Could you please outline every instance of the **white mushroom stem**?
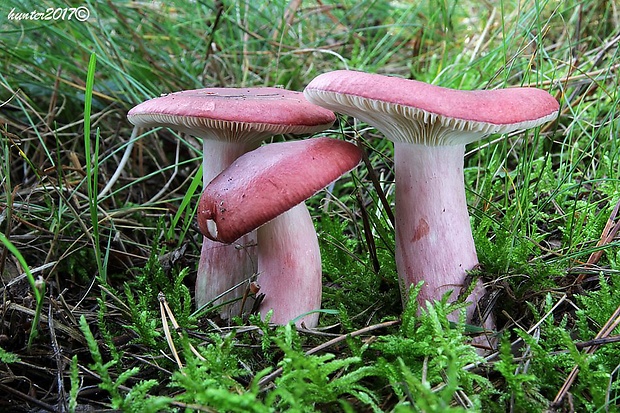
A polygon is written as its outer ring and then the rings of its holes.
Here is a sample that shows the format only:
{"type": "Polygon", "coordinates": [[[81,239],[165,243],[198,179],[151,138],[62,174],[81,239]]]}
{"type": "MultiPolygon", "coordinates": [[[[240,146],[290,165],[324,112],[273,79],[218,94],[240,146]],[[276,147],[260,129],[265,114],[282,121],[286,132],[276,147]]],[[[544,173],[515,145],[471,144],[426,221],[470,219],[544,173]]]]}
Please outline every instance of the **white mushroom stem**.
{"type": "MultiPolygon", "coordinates": [[[[245,235],[232,244],[223,244],[203,237],[203,241],[196,280],[195,296],[196,304],[198,308],[210,302],[236,285],[241,284],[253,274],[256,262],[255,257],[256,232],[254,231],[245,235]]],[[[253,149],[257,145],[247,145],[205,138],[203,140],[203,187],[240,156],[253,149]]],[[[240,299],[236,304],[225,307],[221,313],[222,317],[228,319],[232,316],[240,315],[240,299]]],[[[219,300],[215,301],[216,304],[242,297],[246,287],[240,286],[236,291],[228,293],[219,300]]]]}
{"type": "MultiPolygon", "coordinates": [[[[264,317],[269,310],[273,310],[272,323],[285,324],[305,313],[320,309],[322,288],[321,280],[322,270],[318,241],[311,217],[305,204],[301,203],[274,219],[266,223],[258,229],[258,264],[260,293],[265,295],[260,307],[260,313],[264,317]]],[[[319,314],[315,312],[295,321],[299,327],[302,323],[309,328],[317,327],[319,314]]]]}
{"type": "Polygon", "coordinates": [[[208,136],[203,136],[203,188],[207,186],[215,177],[234,162],[240,156],[258,147],[257,143],[250,145],[241,143],[215,139],[208,136]]]}
{"type": "MultiPolygon", "coordinates": [[[[415,285],[423,280],[424,284],[417,300],[421,304],[438,299],[449,290],[453,290],[450,301],[456,299],[465,280],[467,271],[472,270],[478,263],[477,256],[471,230],[464,188],[463,166],[465,145],[441,146],[431,146],[395,142],[396,208],[396,261],[400,281],[404,286],[415,285]]],[[[475,304],[484,293],[484,288],[479,283],[467,300],[475,304]]],[[[477,306],[473,305],[467,308],[467,321],[471,320],[477,306]]],[[[458,320],[458,314],[453,314],[448,317],[453,321],[458,320]]]]}

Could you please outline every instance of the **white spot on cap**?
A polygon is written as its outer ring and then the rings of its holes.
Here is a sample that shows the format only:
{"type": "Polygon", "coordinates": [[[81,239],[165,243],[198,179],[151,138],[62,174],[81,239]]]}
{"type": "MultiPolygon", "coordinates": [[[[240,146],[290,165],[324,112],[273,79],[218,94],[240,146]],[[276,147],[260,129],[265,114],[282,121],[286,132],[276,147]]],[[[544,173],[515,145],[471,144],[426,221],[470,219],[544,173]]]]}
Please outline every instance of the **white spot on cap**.
{"type": "Polygon", "coordinates": [[[218,239],[218,234],[217,225],[215,221],[210,219],[209,218],[206,222],[206,224],[207,230],[212,239],[218,239]]]}

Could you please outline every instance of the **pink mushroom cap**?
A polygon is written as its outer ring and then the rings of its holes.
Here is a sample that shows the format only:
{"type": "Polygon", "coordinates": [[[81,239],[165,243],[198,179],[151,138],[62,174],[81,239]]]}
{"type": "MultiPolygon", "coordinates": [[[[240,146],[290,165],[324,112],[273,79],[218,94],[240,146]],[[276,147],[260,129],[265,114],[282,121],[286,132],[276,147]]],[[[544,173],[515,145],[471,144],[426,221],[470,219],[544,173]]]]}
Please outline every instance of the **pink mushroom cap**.
{"type": "Polygon", "coordinates": [[[241,156],[207,185],[201,197],[198,208],[198,221],[201,232],[208,238],[222,242],[229,243],[269,221],[305,200],[356,166],[361,161],[361,151],[354,144],[330,138],[314,138],[305,140],[268,144],[241,156]]]}
{"type": "Polygon", "coordinates": [[[295,134],[319,132],[331,126],[335,120],[335,115],[330,111],[308,102],[301,92],[269,87],[258,87],[254,88],[209,88],[183,91],[167,94],[144,102],[131,109],[127,115],[130,122],[138,126],[166,126],[199,136],[207,134],[213,138],[235,141],[259,140],[272,135],[291,133],[295,134]]]}
{"type": "Polygon", "coordinates": [[[376,126],[383,131],[390,140],[428,145],[449,145],[470,143],[492,133],[504,133],[538,126],[556,118],[559,110],[559,102],[543,89],[519,87],[491,90],[458,90],[441,87],[414,80],[355,71],[339,70],[322,74],[313,79],[303,91],[309,101],[334,111],[351,115],[376,126]]]}

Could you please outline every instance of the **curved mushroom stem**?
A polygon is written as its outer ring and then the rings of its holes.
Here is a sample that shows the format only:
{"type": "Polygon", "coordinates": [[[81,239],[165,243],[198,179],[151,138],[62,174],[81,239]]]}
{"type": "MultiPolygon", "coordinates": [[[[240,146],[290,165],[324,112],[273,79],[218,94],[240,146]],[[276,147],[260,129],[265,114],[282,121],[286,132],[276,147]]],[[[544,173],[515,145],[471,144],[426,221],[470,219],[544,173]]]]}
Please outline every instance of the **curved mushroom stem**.
{"type": "MultiPolygon", "coordinates": [[[[272,323],[285,324],[303,314],[320,308],[322,288],[321,279],[322,274],[321,261],[318,241],[311,217],[305,204],[301,203],[257,229],[258,243],[258,264],[260,292],[265,295],[259,309],[263,316],[273,308],[272,323]]],[[[298,326],[303,323],[306,327],[313,328],[318,324],[319,313],[313,313],[295,321],[298,326]]]]}
{"type": "MultiPolygon", "coordinates": [[[[234,243],[229,245],[216,242],[204,237],[198,268],[195,291],[195,301],[198,308],[212,301],[217,297],[225,293],[226,295],[214,302],[217,304],[242,297],[245,291],[243,281],[249,278],[254,272],[256,261],[256,232],[254,231],[242,237],[234,243]],[[226,293],[237,285],[239,286],[233,291],[226,293]]],[[[241,155],[255,148],[256,145],[248,145],[214,140],[203,137],[203,187],[237,159],[241,155]]],[[[226,305],[219,313],[223,318],[228,319],[232,316],[240,315],[241,309],[241,300],[237,300],[234,304],[226,305]]]]}
{"type": "MultiPolygon", "coordinates": [[[[445,146],[429,146],[396,142],[394,147],[395,159],[396,197],[396,262],[400,281],[406,289],[422,280],[426,281],[417,299],[422,306],[426,301],[439,300],[447,291],[452,290],[451,301],[456,299],[466,277],[466,272],[476,267],[478,260],[472,235],[464,187],[463,167],[464,161],[464,145],[445,146]]],[[[479,282],[467,300],[473,303],[467,310],[467,322],[471,321],[478,301],[484,294],[484,286],[479,282]]],[[[449,315],[450,321],[458,321],[458,314],[449,315]]]]}

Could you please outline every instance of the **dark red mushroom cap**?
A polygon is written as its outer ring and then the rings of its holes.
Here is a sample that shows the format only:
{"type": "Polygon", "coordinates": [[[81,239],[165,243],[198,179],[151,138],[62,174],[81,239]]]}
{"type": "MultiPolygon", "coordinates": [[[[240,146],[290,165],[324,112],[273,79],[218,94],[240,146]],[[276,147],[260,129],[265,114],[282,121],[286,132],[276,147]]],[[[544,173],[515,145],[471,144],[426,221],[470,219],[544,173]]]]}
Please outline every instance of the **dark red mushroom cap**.
{"type": "Polygon", "coordinates": [[[295,134],[319,132],[329,127],[335,120],[335,115],[330,111],[310,103],[305,98],[302,93],[279,88],[263,87],[254,88],[209,88],[183,91],[172,93],[146,101],[132,108],[127,115],[130,122],[135,125],[144,127],[165,126],[195,135],[231,141],[261,140],[266,137],[272,135],[291,133],[295,134]]]}
{"type": "Polygon", "coordinates": [[[429,145],[449,145],[470,143],[492,133],[502,133],[531,128],[555,119],[558,113],[559,105],[555,98],[544,90],[524,87],[492,90],[478,90],[470,91],[449,89],[413,80],[354,71],[340,70],[319,75],[309,83],[303,92],[309,101],[334,111],[350,115],[377,127],[391,140],[429,145]]]}
{"type": "Polygon", "coordinates": [[[255,229],[305,200],[356,166],[361,161],[361,150],[354,145],[344,141],[328,138],[315,138],[301,141],[292,141],[265,145],[240,157],[208,184],[201,197],[198,207],[198,223],[202,234],[213,240],[228,243],[255,229]]]}

